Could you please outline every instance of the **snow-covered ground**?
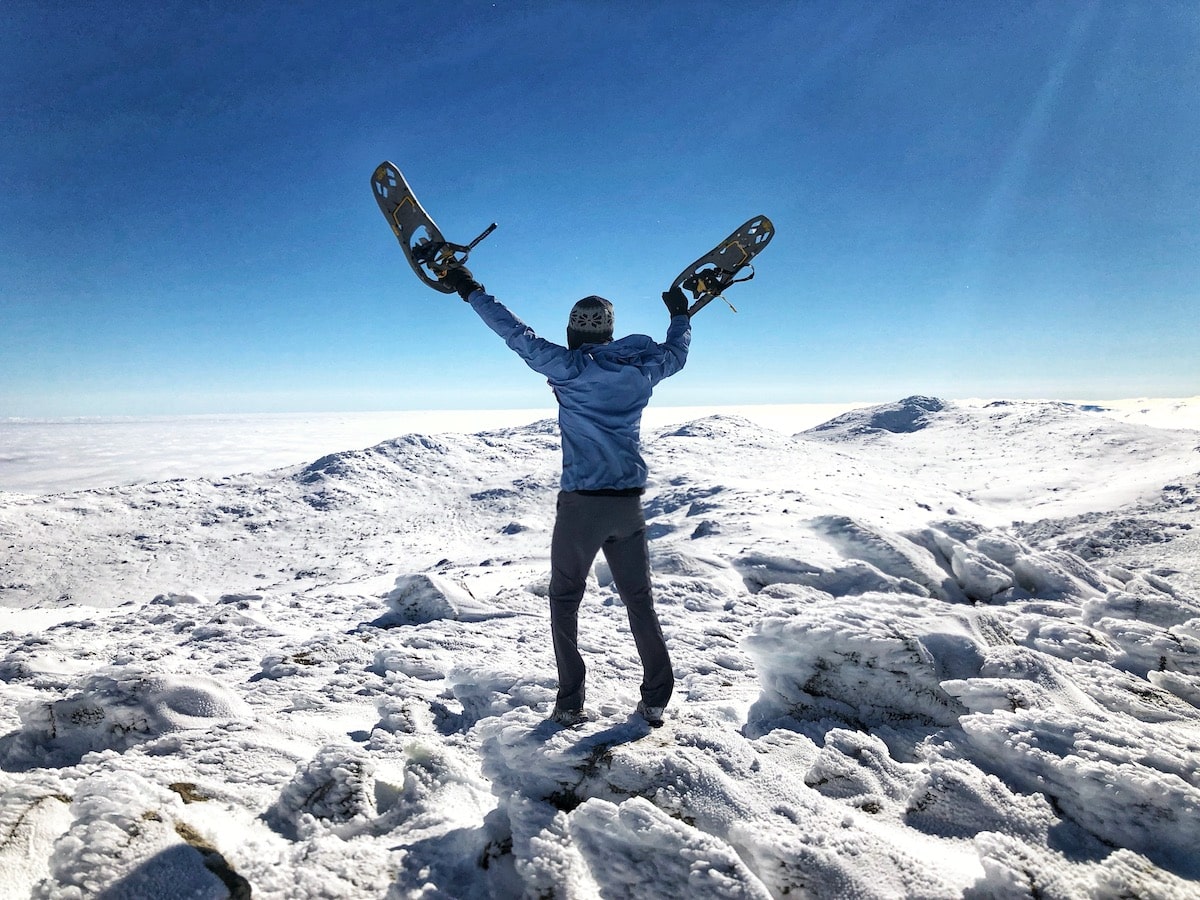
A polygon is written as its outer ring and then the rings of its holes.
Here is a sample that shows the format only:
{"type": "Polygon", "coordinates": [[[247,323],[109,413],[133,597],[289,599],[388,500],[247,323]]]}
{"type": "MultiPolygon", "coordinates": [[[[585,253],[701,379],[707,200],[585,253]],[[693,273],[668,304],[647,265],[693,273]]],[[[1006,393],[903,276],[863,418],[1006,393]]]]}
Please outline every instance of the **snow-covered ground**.
{"type": "Polygon", "coordinates": [[[547,558],[559,459],[554,423],[523,418],[406,432],[361,450],[359,423],[310,422],[302,436],[283,424],[230,423],[0,423],[0,486],[0,528],[0,895],[15,897],[568,897],[1200,897],[1200,577],[1196,499],[1200,492],[1200,400],[1086,404],[908,399],[880,407],[648,416],[644,442],[654,478],[645,499],[658,602],[679,682],[666,727],[651,731],[633,712],[641,672],[620,604],[601,563],[580,618],[594,721],[567,731],[545,722],[555,686],[546,621],[547,558]],[[89,428],[113,428],[101,463],[80,441],[89,428]],[[282,469],[273,452],[307,453],[282,469]]]}
{"type": "MultiPolygon", "coordinates": [[[[0,418],[0,491],[42,494],[184,477],[216,477],[306,463],[331,451],[365,448],[402,434],[473,433],[489,429],[528,424],[555,415],[553,405],[540,409],[214,415],[53,419],[0,418]]],[[[645,411],[644,424],[650,428],[680,423],[713,414],[740,415],[760,425],[793,434],[864,404],[808,404],[735,407],[651,407],[645,411]]]]}

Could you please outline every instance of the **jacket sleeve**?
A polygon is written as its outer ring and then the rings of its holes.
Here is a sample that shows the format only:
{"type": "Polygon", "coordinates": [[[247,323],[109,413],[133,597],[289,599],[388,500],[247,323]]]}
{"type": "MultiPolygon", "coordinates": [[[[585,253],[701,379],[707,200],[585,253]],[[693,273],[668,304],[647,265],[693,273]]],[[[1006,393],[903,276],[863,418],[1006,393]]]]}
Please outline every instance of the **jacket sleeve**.
{"type": "Polygon", "coordinates": [[[653,385],[683,369],[687,359],[691,337],[690,319],[686,314],[672,317],[665,341],[659,345],[659,352],[651,363],[642,368],[653,385]]]}
{"type": "Polygon", "coordinates": [[[578,374],[579,363],[578,355],[564,347],[538,337],[532,329],[492,296],[481,290],[476,290],[470,296],[468,302],[488,327],[504,340],[510,349],[517,353],[530,368],[552,380],[562,380],[578,374]]]}

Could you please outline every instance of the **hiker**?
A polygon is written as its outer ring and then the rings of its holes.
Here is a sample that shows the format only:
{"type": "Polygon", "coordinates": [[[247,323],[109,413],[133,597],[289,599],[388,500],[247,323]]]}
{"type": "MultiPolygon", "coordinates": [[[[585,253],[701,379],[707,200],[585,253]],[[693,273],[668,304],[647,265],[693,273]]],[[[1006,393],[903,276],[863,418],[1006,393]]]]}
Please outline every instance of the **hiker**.
{"type": "Polygon", "coordinates": [[[659,727],[674,687],[674,675],[653,601],[642,498],[648,471],[640,452],[640,420],[655,385],[684,367],[690,341],[689,303],[679,286],[661,295],[672,318],[663,344],[639,333],[613,340],[614,318],[610,301],[593,295],[576,302],[569,315],[566,347],[541,338],[482,287],[464,266],[448,268],[440,281],[455,290],[531,369],[546,377],[558,400],[563,459],[561,483],[551,547],[550,610],[559,685],[552,720],[567,727],[585,720],[585,665],[577,646],[577,614],[596,552],[603,551],[624,607],[644,670],[638,712],[652,727],[659,727]]]}

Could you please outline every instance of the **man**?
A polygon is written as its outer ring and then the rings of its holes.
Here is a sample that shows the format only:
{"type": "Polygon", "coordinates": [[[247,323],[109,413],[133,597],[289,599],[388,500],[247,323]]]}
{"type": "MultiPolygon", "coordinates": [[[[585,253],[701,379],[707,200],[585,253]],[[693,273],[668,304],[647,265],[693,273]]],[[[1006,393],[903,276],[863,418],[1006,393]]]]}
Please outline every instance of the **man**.
{"type": "Polygon", "coordinates": [[[544,340],[486,291],[466,268],[456,265],[441,276],[530,367],[547,378],[558,400],[563,464],[551,550],[550,623],[560,683],[552,720],[568,726],[585,720],[585,665],[577,645],[577,613],[596,552],[604,553],[623,604],[644,670],[638,711],[651,726],[658,727],[673,690],[674,676],[652,597],[642,498],[648,472],[640,451],[640,420],[655,385],[684,367],[691,338],[686,296],[677,286],[662,296],[672,318],[664,344],[636,333],[613,341],[613,307],[606,299],[592,295],[577,302],[569,315],[566,347],[544,340]]]}

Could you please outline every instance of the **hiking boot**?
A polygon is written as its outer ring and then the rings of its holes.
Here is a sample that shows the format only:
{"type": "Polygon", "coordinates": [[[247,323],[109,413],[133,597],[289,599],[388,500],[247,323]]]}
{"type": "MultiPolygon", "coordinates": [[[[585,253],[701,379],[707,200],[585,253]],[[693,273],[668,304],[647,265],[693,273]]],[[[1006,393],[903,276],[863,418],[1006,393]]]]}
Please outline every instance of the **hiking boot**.
{"type": "Polygon", "coordinates": [[[563,727],[572,727],[582,723],[588,721],[588,714],[582,708],[576,709],[563,709],[556,706],[550,716],[550,720],[563,727]]]}
{"type": "Polygon", "coordinates": [[[637,711],[645,720],[653,728],[661,727],[664,723],[663,715],[666,707],[647,706],[643,701],[639,701],[637,707],[637,711]]]}

